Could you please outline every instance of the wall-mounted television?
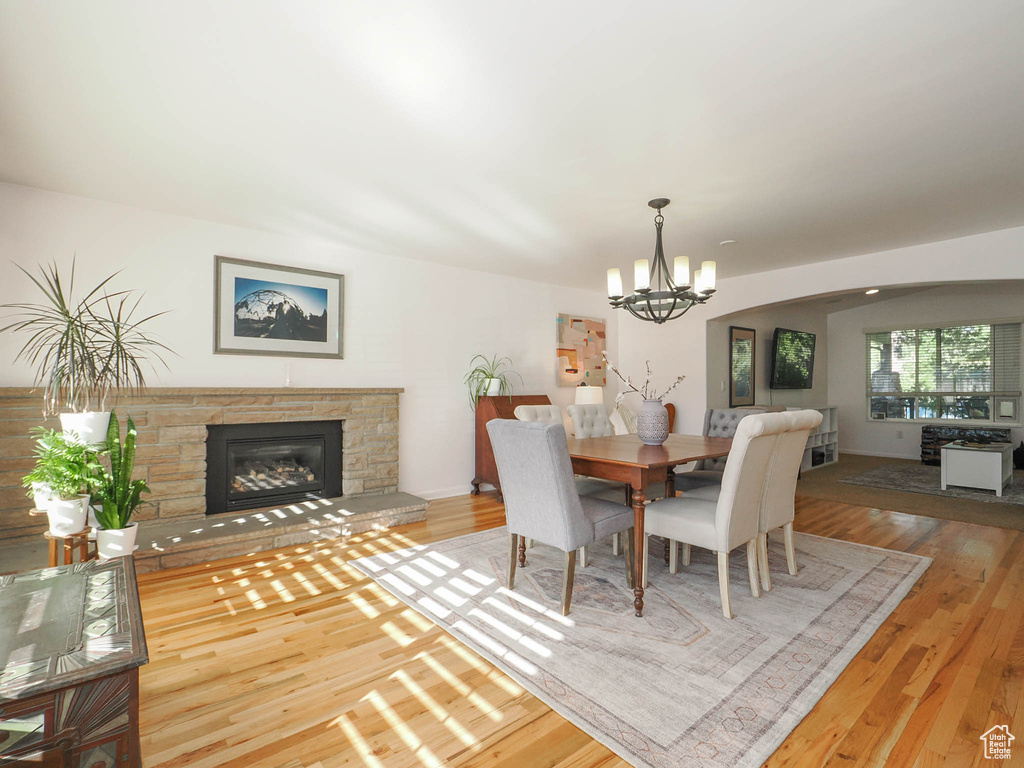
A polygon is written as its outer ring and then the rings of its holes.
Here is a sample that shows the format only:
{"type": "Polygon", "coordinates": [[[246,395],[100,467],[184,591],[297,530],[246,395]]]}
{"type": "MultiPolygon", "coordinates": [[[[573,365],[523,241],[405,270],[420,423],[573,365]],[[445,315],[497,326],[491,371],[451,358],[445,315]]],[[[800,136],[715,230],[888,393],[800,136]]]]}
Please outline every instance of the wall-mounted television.
{"type": "Polygon", "coordinates": [[[771,370],[769,386],[773,389],[808,389],[812,388],[815,345],[816,336],[812,333],[776,328],[773,335],[771,370]]]}

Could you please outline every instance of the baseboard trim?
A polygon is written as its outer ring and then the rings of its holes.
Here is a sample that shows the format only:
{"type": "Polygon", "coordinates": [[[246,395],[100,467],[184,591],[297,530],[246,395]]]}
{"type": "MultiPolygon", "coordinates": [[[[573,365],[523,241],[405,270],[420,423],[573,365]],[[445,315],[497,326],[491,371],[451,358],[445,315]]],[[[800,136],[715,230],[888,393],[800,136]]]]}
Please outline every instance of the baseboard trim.
{"type": "Polygon", "coordinates": [[[840,457],[844,454],[856,455],[883,458],[888,458],[910,460],[920,460],[920,455],[906,455],[889,453],[865,451],[861,450],[840,450],[840,457]]]}

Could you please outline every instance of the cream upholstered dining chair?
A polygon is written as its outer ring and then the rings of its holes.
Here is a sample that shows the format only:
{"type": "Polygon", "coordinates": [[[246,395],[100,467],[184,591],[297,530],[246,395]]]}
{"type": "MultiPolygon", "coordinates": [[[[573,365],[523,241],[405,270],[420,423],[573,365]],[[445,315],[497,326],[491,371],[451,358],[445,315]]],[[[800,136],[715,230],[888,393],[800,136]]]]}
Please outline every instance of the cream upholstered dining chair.
{"type": "Polygon", "coordinates": [[[648,504],[646,512],[643,570],[646,582],[647,550],[647,536],[656,535],[669,539],[671,573],[677,572],[677,541],[684,544],[684,564],[689,563],[689,547],[693,545],[717,552],[719,583],[723,614],[727,618],[732,618],[729,584],[729,553],[738,546],[746,544],[748,572],[752,595],[759,597],[757,545],[759,512],[770,463],[779,435],[785,432],[789,422],[781,412],[749,416],[740,422],[735,433],[723,476],[720,493],[717,501],[695,498],[687,494],[677,498],[668,498],[648,504]]]}
{"type": "Polygon", "coordinates": [[[781,527],[783,530],[788,571],[793,576],[798,575],[793,534],[793,522],[795,515],[795,493],[801,465],[809,434],[821,424],[824,415],[816,410],[802,410],[782,413],[788,424],[787,431],[780,435],[770,464],[759,512],[758,539],[758,551],[762,587],[767,591],[771,590],[767,551],[767,533],[781,527]]]}
{"type": "MultiPolygon", "coordinates": [[[[675,490],[686,492],[705,486],[717,486],[721,484],[727,458],[700,459],[692,471],[679,471],[675,473],[675,490]]],[[[709,437],[733,437],[741,421],[748,416],[764,413],[764,409],[746,408],[730,408],[726,409],[706,409],[702,435],[709,437]]]]}
{"type": "MultiPolygon", "coordinates": [[[[547,424],[495,419],[486,423],[503,492],[507,525],[510,538],[508,588],[514,589],[517,556],[525,567],[525,536],[559,549],[566,553],[561,608],[563,616],[569,614],[575,569],[576,550],[602,538],[633,528],[633,512],[620,504],[591,497],[580,497],[576,490],[564,428],[559,424],[547,424]]],[[[626,552],[627,585],[632,587],[632,556],[626,552]]]]}
{"type": "Polygon", "coordinates": [[[517,420],[528,422],[552,423],[563,424],[563,419],[561,409],[555,405],[518,405],[514,411],[514,415],[517,420]]]}
{"type": "MultiPolygon", "coordinates": [[[[817,429],[823,419],[820,411],[807,409],[779,413],[787,422],[786,431],[780,434],[771,458],[759,509],[758,526],[758,562],[762,589],[771,591],[771,587],[767,550],[767,533],[781,527],[783,531],[788,572],[795,577],[798,573],[793,535],[793,522],[795,515],[795,493],[804,452],[811,431],[817,429]]],[[[715,501],[719,498],[721,486],[704,486],[687,493],[687,497],[715,501]]]]}
{"type": "Polygon", "coordinates": [[[601,404],[569,405],[567,411],[572,421],[575,435],[578,438],[607,437],[615,434],[606,406],[601,404]]]}

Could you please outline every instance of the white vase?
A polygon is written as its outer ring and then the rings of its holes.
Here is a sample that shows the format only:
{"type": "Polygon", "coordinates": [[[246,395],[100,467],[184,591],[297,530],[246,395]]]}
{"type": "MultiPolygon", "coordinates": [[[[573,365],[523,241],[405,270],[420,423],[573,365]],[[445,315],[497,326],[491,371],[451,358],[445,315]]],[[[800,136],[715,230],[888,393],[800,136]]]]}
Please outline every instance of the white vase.
{"type": "Polygon", "coordinates": [[[669,434],[669,418],[667,410],[660,400],[644,400],[637,415],[637,436],[644,444],[658,446],[663,445],[669,434]]]}
{"type": "Polygon", "coordinates": [[[47,503],[47,513],[49,524],[49,531],[52,535],[62,537],[83,531],[86,524],[86,510],[90,496],[85,495],[70,499],[50,499],[47,503]]]}
{"type": "Polygon", "coordinates": [[[49,486],[44,483],[36,482],[32,482],[32,488],[35,511],[45,511],[47,508],[47,504],[51,497],[52,492],[49,486]]]}
{"type": "Polygon", "coordinates": [[[102,560],[129,555],[134,551],[138,524],[133,522],[123,529],[97,529],[97,547],[99,556],[102,560]]]}
{"type": "Polygon", "coordinates": [[[110,412],[87,412],[83,413],[60,413],[60,420],[64,434],[68,437],[76,437],[79,442],[88,445],[101,445],[105,443],[109,424],[110,412]]]}

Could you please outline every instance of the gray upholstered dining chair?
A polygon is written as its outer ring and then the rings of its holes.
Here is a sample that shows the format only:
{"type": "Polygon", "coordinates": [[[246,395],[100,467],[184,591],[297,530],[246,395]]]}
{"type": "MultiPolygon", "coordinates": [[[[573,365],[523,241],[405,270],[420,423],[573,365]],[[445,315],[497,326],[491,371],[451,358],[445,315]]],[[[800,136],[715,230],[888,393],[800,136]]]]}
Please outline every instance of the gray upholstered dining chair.
{"type": "MultiPolygon", "coordinates": [[[[759,509],[758,526],[758,562],[762,587],[766,592],[772,589],[768,563],[767,533],[782,527],[788,571],[793,577],[798,573],[793,535],[793,522],[795,515],[795,493],[808,436],[821,424],[822,416],[820,411],[807,409],[779,413],[787,422],[786,431],[779,435],[771,458],[759,509]]],[[[717,502],[722,487],[709,485],[687,492],[687,497],[717,502]]]]}
{"type": "MultiPolygon", "coordinates": [[[[514,416],[520,421],[550,424],[563,424],[561,409],[555,405],[518,405],[514,411],[514,416]]],[[[576,477],[574,481],[579,495],[584,496],[606,495],[610,492],[622,495],[622,484],[602,479],[585,477],[576,477]]],[[[579,558],[581,567],[588,567],[588,551],[586,547],[581,547],[579,551],[579,558]]],[[[618,536],[614,540],[614,554],[619,555],[618,536]]],[[[527,538],[527,547],[532,548],[534,544],[534,540],[527,538]]]]}
{"type": "Polygon", "coordinates": [[[643,574],[646,582],[647,550],[646,538],[655,535],[668,538],[670,548],[670,572],[677,573],[676,541],[684,544],[684,565],[689,563],[689,547],[693,545],[717,552],[720,593],[723,613],[727,619],[732,617],[729,583],[729,553],[738,546],[746,544],[748,573],[752,595],[759,597],[757,542],[760,506],[773,453],[780,435],[786,431],[790,422],[783,413],[766,413],[745,417],[738,425],[723,474],[721,489],[717,502],[687,496],[652,502],[646,510],[643,574]]]}
{"type": "MultiPolygon", "coordinates": [[[[692,471],[679,471],[675,473],[675,490],[684,492],[710,485],[716,486],[721,484],[727,458],[700,459],[692,471]]],[[[764,413],[765,409],[749,408],[730,408],[726,409],[706,409],[702,435],[709,437],[733,437],[741,421],[748,416],[764,413]]]]}
{"type": "MultiPolygon", "coordinates": [[[[488,422],[487,426],[502,487],[510,542],[508,588],[513,590],[517,563],[526,566],[525,537],[565,551],[564,579],[561,608],[564,616],[569,613],[576,561],[576,550],[597,540],[633,528],[633,511],[620,504],[591,497],[581,497],[576,489],[563,425],[496,419],[488,422]]],[[[632,588],[633,558],[627,543],[627,584],[632,588]]]]}

